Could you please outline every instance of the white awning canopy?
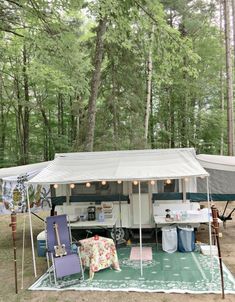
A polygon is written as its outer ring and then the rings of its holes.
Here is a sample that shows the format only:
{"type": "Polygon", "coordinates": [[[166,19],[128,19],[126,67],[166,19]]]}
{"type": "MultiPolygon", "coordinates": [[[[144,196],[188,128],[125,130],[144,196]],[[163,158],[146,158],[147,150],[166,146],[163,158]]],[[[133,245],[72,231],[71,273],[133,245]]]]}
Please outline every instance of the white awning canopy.
{"type": "Polygon", "coordinates": [[[200,177],[208,176],[208,174],[197,160],[194,149],[190,148],[186,149],[168,149],[146,150],[109,151],[56,154],[55,159],[37,175],[31,179],[28,183],[52,184],[64,184],[84,182],[100,181],[104,180],[109,181],[124,180],[128,181],[137,180],[145,180],[170,179],[192,177],[200,177]]]}

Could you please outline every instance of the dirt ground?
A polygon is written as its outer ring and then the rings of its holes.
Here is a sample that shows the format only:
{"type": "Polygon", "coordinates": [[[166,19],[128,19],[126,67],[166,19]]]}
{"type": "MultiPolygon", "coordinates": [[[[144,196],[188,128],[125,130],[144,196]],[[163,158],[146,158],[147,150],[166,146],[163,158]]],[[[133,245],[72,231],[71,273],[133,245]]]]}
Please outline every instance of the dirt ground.
{"type": "MultiPolygon", "coordinates": [[[[0,302],[18,302],[27,301],[38,302],[42,301],[51,302],[71,302],[76,301],[89,302],[93,301],[100,302],[118,302],[125,301],[132,302],[143,301],[147,302],[158,301],[166,302],[175,301],[186,302],[191,301],[196,302],[203,301],[208,302],[221,300],[221,294],[175,294],[153,293],[121,292],[107,292],[89,291],[83,292],[75,291],[53,292],[43,291],[28,291],[27,289],[35,280],[33,273],[33,269],[29,228],[29,220],[27,214],[17,214],[17,257],[18,279],[18,295],[15,294],[14,279],[14,268],[12,242],[11,228],[9,227],[10,219],[9,215],[1,215],[0,220],[0,302]],[[22,253],[22,234],[24,219],[26,223],[25,242],[25,255],[24,274],[23,289],[21,289],[22,285],[22,267],[21,263],[22,253]]],[[[226,229],[221,223],[220,230],[223,235],[220,241],[223,261],[234,276],[235,274],[235,212],[232,220],[226,222],[226,229]]],[[[202,225],[197,233],[197,240],[203,242],[208,242],[208,231],[207,226],[202,225]]],[[[32,215],[32,219],[34,227],[35,241],[36,243],[36,236],[40,231],[44,229],[44,225],[42,221],[32,215]]],[[[37,263],[38,277],[46,271],[47,264],[44,258],[37,257],[37,263]]],[[[235,295],[226,295],[224,300],[231,302],[235,302],[235,295]]],[[[231,209],[235,207],[235,201],[229,205],[226,213],[229,213],[231,209]]],[[[224,203],[217,203],[220,213],[224,207],[224,203]]]]}

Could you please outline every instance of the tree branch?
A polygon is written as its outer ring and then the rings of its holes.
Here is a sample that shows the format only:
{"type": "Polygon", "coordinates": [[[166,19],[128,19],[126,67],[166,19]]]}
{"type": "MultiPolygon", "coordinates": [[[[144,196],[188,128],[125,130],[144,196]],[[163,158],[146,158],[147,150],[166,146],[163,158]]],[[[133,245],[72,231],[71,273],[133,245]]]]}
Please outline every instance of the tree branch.
{"type": "Polygon", "coordinates": [[[23,8],[23,6],[19,3],[15,1],[11,0],[4,0],[19,7],[23,8]]]}
{"type": "Polygon", "coordinates": [[[14,31],[9,29],[5,29],[0,27],[0,31],[11,33],[15,35],[20,37],[24,37],[25,36],[14,31]]]}

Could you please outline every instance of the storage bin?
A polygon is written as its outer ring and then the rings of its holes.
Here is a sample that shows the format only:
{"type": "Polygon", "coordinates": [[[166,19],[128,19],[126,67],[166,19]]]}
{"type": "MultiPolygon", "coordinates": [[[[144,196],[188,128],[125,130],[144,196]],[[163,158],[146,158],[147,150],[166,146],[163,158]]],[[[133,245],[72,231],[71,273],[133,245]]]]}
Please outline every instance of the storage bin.
{"type": "Polygon", "coordinates": [[[191,227],[178,227],[178,251],[183,252],[190,252],[194,251],[195,247],[195,236],[194,229],[191,227]]]}
{"type": "Polygon", "coordinates": [[[162,247],[163,251],[167,252],[168,253],[172,253],[176,251],[177,251],[177,231],[176,227],[168,226],[164,227],[162,227],[162,247]]]}
{"type": "Polygon", "coordinates": [[[45,231],[43,231],[37,235],[37,253],[39,257],[45,257],[46,255],[46,238],[45,231]]]}
{"type": "MultiPolygon", "coordinates": [[[[205,255],[209,255],[210,257],[210,245],[201,245],[200,248],[202,254],[205,255]]],[[[211,252],[213,256],[217,256],[218,254],[218,250],[217,246],[213,245],[211,247],[211,252]]]]}

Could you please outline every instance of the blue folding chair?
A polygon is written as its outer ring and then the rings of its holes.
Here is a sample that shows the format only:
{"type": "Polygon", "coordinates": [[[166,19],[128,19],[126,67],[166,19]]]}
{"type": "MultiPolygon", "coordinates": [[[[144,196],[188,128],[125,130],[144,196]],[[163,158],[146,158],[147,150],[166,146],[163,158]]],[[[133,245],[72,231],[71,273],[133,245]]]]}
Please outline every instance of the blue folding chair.
{"type": "MultiPolygon", "coordinates": [[[[52,284],[51,272],[53,269],[54,281],[55,285],[58,286],[58,278],[62,278],[70,275],[79,274],[79,281],[84,280],[84,275],[79,249],[75,252],[71,249],[72,240],[70,224],[67,215],[60,215],[56,216],[51,216],[46,218],[46,243],[47,249],[46,253],[47,257],[48,269],[50,281],[52,284]]],[[[68,286],[72,283],[68,281],[68,286]]],[[[65,281],[63,286],[67,285],[65,281]]],[[[71,284],[77,283],[77,279],[74,283],[71,284]]]]}

